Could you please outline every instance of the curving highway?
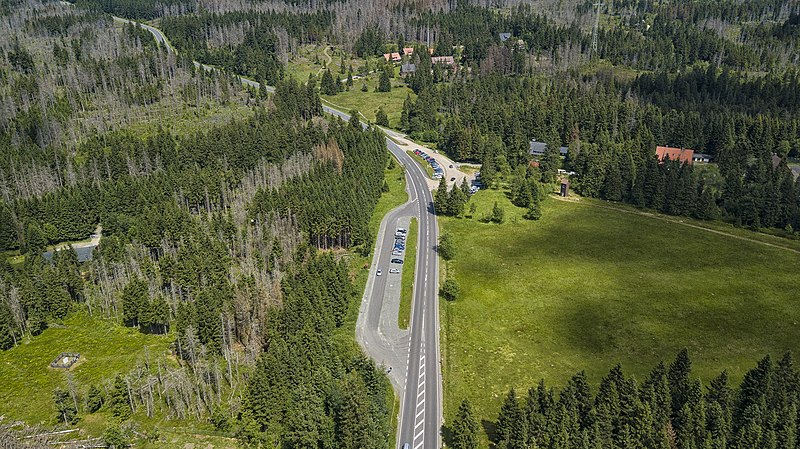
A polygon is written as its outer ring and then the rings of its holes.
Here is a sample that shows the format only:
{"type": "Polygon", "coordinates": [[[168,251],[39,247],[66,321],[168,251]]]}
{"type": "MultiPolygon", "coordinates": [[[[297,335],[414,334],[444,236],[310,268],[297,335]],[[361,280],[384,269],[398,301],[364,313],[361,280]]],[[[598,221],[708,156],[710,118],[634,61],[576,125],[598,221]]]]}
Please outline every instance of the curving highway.
{"type": "MultiPolygon", "coordinates": [[[[401,400],[400,415],[398,420],[397,447],[402,449],[406,443],[413,449],[441,447],[440,429],[442,422],[442,388],[440,364],[438,295],[438,259],[436,251],[438,231],[432,196],[426,173],[403,149],[387,136],[386,141],[387,148],[405,168],[409,201],[386,215],[382,221],[376,243],[372,266],[359,314],[356,333],[360,345],[374,361],[391,370],[389,375],[393,385],[401,400]],[[410,216],[418,217],[419,226],[417,255],[410,326],[409,331],[401,331],[397,326],[397,307],[399,303],[399,288],[395,288],[387,273],[394,243],[394,231],[399,223],[407,223],[410,216]],[[383,267],[386,276],[376,276],[377,267],[383,267]]],[[[151,33],[169,53],[178,55],[160,29],[123,18],[112,16],[116,22],[138,24],[151,33]]],[[[349,121],[350,115],[327,105],[323,105],[323,111],[349,121]]],[[[260,88],[259,83],[239,76],[244,85],[260,88]]],[[[194,61],[195,66],[208,71],[217,70],[213,67],[194,61]]],[[[264,85],[267,92],[274,92],[274,87],[264,85]]],[[[399,137],[399,133],[390,130],[391,135],[399,137]]]]}

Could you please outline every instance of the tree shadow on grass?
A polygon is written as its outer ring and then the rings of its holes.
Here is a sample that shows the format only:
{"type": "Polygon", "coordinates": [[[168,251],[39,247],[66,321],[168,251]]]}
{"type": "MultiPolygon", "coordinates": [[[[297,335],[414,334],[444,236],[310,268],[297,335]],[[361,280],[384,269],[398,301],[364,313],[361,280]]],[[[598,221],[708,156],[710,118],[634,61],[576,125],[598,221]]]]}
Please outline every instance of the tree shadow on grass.
{"type": "Polygon", "coordinates": [[[495,447],[497,442],[496,423],[485,419],[481,419],[481,424],[490,442],[490,448],[495,447]]]}

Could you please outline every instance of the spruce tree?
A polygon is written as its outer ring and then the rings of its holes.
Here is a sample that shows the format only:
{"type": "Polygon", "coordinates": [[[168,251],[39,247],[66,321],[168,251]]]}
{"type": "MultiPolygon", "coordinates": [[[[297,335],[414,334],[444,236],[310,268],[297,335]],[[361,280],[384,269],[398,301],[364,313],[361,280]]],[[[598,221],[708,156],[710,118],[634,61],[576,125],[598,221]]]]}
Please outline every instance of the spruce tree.
{"type": "Polygon", "coordinates": [[[382,106],[381,105],[375,113],[376,117],[375,122],[378,126],[389,127],[389,120],[387,115],[382,106]]]}
{"type": "Polygon", "coordinates": [[[114,382],[109,400],[109,407],[112,413],[112,415],[120,421],[126,421],[131,415],[131,408],[128,395],[127,385],[120,375],[117,375],[114,382]]]}
{"type": "Polygon", "coordinates": [[[527,189],[530,193],[530,198],[528,208],[524,217],[530,220],[537,220],[541,218],[540,200],[540,196],[538,184],[534,180],[531,186],[527,189]]]}
{"type": "Polygon", "coordinates": [[[78,412],[73,399],[68,392],[59,388],[56,388],[53,396],[58,418],[62,422],[66,425],[75,424],[78,420],[78,412]]]}
{"type": "Polygon", "coordinates": [[[504,222],[505,218],[505,211],[495,200],[490,221],[500,224],[504,222]]]}
{"type": "Polygon", "coordinates": [[[527,423],[518,402],[515,391],[513,387],[509,392],[501,408],[497,423],[497,434],[499,447],[510,449],[522,449],[526,447],[527,441],[527,423]]]}
{"type": "Polygon", "coordinates": [[[391,92],[391,84],[388,72],[385,67],[381,72],[376,90],[378,92],[391,92]]]}
{"type": "Polygon", "coordinates": [[[88,413],[93,413],[97,411],[102,407],[104,400],[103,392],[96,385],[92,385],[87,394],[86,405],[88,413]]]}
{"type": "Polygon", "coordinates": [[[459,408],[458,413],[452,425],[452,443],[450,446],[454,449],[473,449],[478,447],[478,436],[479,424],[473,415],[469,401],[464,399],[459,408]]]}
{"type": "Polygon", "coordinates": [[[337,82],[332,75],[329,69],[323,73],[320,85],[320,92],[324,95],[328,95],[330,96],[338,94],[339,88],[337,85],[337,82]]]}
{"type": "Polygon", "coordinates": [[[668,374],[669,390],[672,403],[671,408],[672,417],[677,417],[686,403],[688,399],[690,385],[689,378],[691,370],[691,362],[689,358],[687,349],[683,349],[678,354],[669,368],[668,374]]]}
{"type": "Polygon", "coordinates": [[[447,215],[449,212],[449,193],[447,187],[447,183],[443,176],[439,182],[438,188],[434,194],[434,205],[437,215],[447,215]]]}

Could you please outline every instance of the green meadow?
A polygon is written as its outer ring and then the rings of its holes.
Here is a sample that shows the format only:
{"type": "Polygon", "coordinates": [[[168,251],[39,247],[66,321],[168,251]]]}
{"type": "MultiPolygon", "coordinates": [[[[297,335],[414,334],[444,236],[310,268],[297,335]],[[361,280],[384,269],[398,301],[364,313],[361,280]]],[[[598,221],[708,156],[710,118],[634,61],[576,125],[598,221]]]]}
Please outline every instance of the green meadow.
{"type": "Polygon", "coordinates": [[[543,218],[535,222],[522,219],[524,211],[512,205],[502,190],[487,190],[472,196],[477,208],[473,218],[440,218],[441,229],[453,235],[457,251],[456,259],[443,266],[442,281],[449,275],[458,281],[462,293],[455,302],[441,302],[445,408],[446,420],[453,417],[462,398],[469,398],[479,419],[495,421],[504,394],[512,387],[524,392],[543,378],[549,386],[560,387],[573,374],[584,369],[594,385],[617,364],[641,380],[660,360],[671,361],[679,350],[687,347],[693,362],[693,375],[707,382],[726,368],[737,385],[746,371],[767,354],[778,357],[787,350],[797,350],[800,339],[800,253],[795,242],[720,225],[659,216],[592,200],[564,201],[551,198],[543,203],[543,218]],[[490,214],[495,200],[505,209],[505,223],[497,225],[480,220],[490,214]]]}

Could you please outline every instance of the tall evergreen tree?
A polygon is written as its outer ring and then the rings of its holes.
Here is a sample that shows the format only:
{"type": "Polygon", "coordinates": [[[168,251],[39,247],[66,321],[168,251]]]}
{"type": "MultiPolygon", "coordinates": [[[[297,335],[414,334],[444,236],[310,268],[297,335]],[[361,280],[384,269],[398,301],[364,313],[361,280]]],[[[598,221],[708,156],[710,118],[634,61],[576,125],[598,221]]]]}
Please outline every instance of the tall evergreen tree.
{"type": "Polygon", "coordinates": [[[464,399],[460,406],[456,417],[452,424],[452,440],[450,447],[457,449],[473,449],[478,447],[478,434],[479,426],[477,420],[474,418],[470,404],[468,400],[464,399]]]}
{"type": "Polygon", "coordinates": [[[391,92],[391,83],[389,77],[389,73],[385,67],[381,72],[376,90],[378,92],[391,92]]]}

